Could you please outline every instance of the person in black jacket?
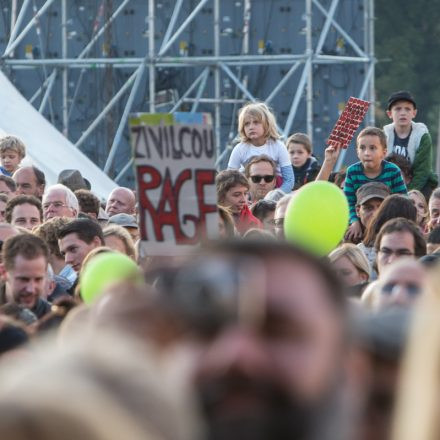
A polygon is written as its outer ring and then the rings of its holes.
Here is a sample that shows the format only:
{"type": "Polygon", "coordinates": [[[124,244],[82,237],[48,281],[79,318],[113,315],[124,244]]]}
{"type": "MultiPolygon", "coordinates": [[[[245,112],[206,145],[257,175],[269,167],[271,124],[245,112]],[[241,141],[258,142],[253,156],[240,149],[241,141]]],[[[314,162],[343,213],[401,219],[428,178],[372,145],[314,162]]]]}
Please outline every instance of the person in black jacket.
{"type": "Polygon", "coordinates": [[[286,143],[293,169],[295,179],[294,190],[298,189],[305,184],[309,182],[314,181],[320,169],[320,166],[317,160],[312,153],[312,145],[310,139],[306,134],[300,133],[295,133],[288,138],[286,143]]]}

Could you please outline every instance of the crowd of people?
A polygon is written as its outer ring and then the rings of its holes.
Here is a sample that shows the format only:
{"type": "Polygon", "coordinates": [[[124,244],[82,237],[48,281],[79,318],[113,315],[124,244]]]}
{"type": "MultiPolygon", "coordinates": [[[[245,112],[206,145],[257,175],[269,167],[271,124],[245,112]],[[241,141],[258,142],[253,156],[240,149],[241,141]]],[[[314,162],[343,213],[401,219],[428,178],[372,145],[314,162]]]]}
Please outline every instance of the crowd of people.
{"type": "Polygon", "coordinates": [[[239,142],[231,153],[228,169],[216,174],[219,236],[195,248],[191,255],[171,257],[150,256],[140,251],[139,208],[134,190],[117,186],[103,202],[93,192],[93,185],[76,170],[62,170],[55,185],[47,185],[43,172],[34,166],[19,166],[27,151],[21,141],[11,134],[0,139],[0,377],[0,437],[13,440],[36,439],[125,439],[190,440],[196,439],[401,440],[436,440],[440,434],[438,389],[440,360],[440,192],[432,166],[433,146],[425,124],[414,122],[417,112],[416,102],[408,91],[391,94],[386,112],[393,122],[382,129],[366,126],[356,137],[358,161],[343,171],[334,172],[341,148],[328,146],[321,166],[315,156],[309,136],[295,132],[283,144],[272,111],[263,103],[249,103],[240,110],[238,121],[239,142]],[[323,258],[285,238],[286,212],[297,191],[316,181],[330,181],[346,195],[350,221],[339,245],[323,258]],[[116,279],[108,268],[108,282],[91,302],[85,300],[86,272],[104,255],[126,255],[141,275],[116,279]]]}

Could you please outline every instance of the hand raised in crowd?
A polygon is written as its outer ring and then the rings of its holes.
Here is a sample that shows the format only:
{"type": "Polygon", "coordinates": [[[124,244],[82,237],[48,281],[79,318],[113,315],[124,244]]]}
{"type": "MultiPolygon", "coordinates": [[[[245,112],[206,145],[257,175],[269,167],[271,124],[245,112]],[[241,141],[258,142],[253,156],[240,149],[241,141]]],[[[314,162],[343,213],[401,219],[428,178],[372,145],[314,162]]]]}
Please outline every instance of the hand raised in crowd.
{"type": "Polygon", "coordinates": [[[341,149],[340,145],[330,145],[325,149],[324,156],[324,160],[320,170],[315,180],[328,180],[331,174],[339,156],[341,149]]]}
{"type": "Polygon", "coordinates": [[[324,162],[328,161],[329,162],[334,164],[332,165],[335,165],[339,156],[341,149],[340,144],[339,144],[335,146],[334,145],[330,145],[325,149],[324,154],[324,162]]]}
{"type": "Polygon", "coordinates": [[[362,236],[362,230],[361,225],[359,219],[351,224],[346,233],[345,238],[347,241],[354,242],[358,242],[359,240],[362,236]]]}

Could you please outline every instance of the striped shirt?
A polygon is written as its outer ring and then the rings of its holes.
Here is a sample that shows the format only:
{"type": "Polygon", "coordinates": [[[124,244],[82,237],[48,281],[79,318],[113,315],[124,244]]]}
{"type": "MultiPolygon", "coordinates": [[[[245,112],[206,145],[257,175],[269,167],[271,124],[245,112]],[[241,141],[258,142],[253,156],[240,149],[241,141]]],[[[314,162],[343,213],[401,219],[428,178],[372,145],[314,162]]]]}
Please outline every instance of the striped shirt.
{"type": "Polygon", "coordinates": [[[359,219],[356,213],[356,202],[357,204],[356,192],[361,186],[369,182],[380,182],[386,184],[390,189],[392,194],[398,193],[401,194],[407,194],[407,189],[402,177],[400,168],[394,164],[384,160],[382,162],[382,170],[380,174],[374,178],[370,178],[365,175],[363,166],[361,162],[358,162],[347,168],[346,178],[344,188],[344,192],[348,200],[350,212],[350,224],[359,219]]]}

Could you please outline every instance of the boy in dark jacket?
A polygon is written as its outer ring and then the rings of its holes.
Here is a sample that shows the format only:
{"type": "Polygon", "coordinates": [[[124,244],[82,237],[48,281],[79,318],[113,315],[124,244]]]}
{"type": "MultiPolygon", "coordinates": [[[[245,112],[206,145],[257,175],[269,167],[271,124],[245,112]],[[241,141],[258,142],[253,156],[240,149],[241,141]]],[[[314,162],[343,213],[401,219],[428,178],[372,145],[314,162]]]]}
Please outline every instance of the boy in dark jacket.
{"type": "Polygon", "coordinates": [[[286,143],[293,169],[295,179],[294,190],[298,189],[305,184],[309,182],[314,181],[319,171],[320,166],[316,158],[312,154],[312,145],[310,139],[306,134],[300,133],[295,133],[288,138],[286,143]]]}

